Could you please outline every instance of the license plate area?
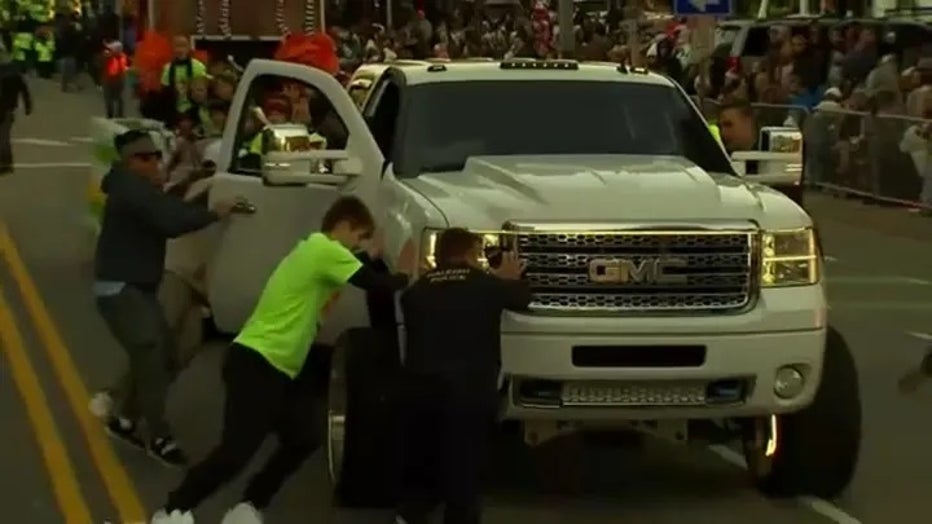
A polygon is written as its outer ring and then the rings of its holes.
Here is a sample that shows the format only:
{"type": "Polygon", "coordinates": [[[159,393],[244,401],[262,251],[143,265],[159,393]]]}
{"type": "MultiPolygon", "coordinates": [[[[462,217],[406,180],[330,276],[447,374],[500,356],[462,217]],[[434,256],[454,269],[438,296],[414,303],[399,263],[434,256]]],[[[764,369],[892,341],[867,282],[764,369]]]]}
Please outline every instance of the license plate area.
{"type": "Polygon", "coordinates": [[[593,346],[580,345],[572,347],[572,362],[575,367],[586,368],[643,368],[700,367],[705,363],[707,350],[704,345],[603,345],[593,346]]]}

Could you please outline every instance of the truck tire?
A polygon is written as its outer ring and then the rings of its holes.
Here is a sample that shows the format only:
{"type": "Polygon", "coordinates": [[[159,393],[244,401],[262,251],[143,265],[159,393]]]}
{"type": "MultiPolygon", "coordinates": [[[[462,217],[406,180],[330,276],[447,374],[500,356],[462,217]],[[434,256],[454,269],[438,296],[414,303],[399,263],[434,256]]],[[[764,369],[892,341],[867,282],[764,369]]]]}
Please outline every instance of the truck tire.
{"type": "Polygon", "coordinates": [[[400,367],[397,341],[394,333],[364,328],[347,330],[338,340],[331,357],[331,372],[328,391],[325,441],[329,474],[336,504],[345,507],[381,508],[394,506],[397,496],[398,447],[397,384],[400,367]]]}
{"type": "MultiPolygon", "coordinates": [[[[757,489],[770,496],[780,497],[809,495],[825,499],[833,499],[843,492],[852,479],[858,460],[861,438],[861,420],[862,416],[857,368],[846,340],[835,328],[829,327],[827,334],[821,383],[812,404],[797,413],[777,416],[778,444],[774,455],[767,457],[749,445],[748,430],[745,436],[745,455],[757,489]]],[[[748,422],[746,428],[753,434],[753,424],[748,422]]]]}

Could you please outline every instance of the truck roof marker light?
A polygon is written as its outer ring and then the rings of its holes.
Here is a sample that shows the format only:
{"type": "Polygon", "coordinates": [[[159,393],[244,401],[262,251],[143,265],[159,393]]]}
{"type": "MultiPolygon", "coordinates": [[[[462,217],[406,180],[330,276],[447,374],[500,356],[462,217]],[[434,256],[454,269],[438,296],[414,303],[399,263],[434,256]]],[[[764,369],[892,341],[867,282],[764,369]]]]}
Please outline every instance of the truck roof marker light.
{"type": "Polygon", "coordinates": [[[647,75],[651,73],[647,68],[641,67],[635,67],[628,64],[621,64],[616,67],[616,71],[623,74],[634,74],[647,75]]]}
{"type": "Polygon", "coordinates": [[[571,60],[508,60],[500,62],[500,68],[504,70],[579,70],[579,63],[571,60]]]}

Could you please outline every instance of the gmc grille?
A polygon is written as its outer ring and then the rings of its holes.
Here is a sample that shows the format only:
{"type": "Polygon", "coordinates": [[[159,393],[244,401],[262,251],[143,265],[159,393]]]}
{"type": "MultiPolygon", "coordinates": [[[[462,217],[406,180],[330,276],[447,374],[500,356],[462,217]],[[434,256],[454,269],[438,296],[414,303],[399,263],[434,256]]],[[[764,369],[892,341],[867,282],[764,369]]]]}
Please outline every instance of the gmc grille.
{"type": "Polygon", "coordinates": [[[519,229],[514,240],[520,257],[528,263],[526,276],[534,294],[531,310],[543,312],[616,312],[620,313],[731,312],[744,309],[750,305],[756,294],[756,232],[703,230],[693,232],[628,230],[590,233],[524,232],[519,229]]]}

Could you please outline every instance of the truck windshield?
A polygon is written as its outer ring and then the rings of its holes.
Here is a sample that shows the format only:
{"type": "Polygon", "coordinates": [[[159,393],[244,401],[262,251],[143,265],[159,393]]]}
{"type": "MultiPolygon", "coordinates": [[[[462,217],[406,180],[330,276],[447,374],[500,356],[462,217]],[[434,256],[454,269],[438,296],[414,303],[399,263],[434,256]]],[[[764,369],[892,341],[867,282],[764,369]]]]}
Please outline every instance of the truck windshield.
{"type": "Polygon", "coordinates": [[[668,86],[620,82],[570,81],[476,81],[472,82],[439,82],[409,87],[404,120],[404,140],[399,141],[393,155],[395,173],[401,176],[416,176],[420,173],[462,170],[468,157],[488,155],[664,155],[685,157],[708,172],[733,173],[730,162],[687,99],[677,90],[668,86]]]}

